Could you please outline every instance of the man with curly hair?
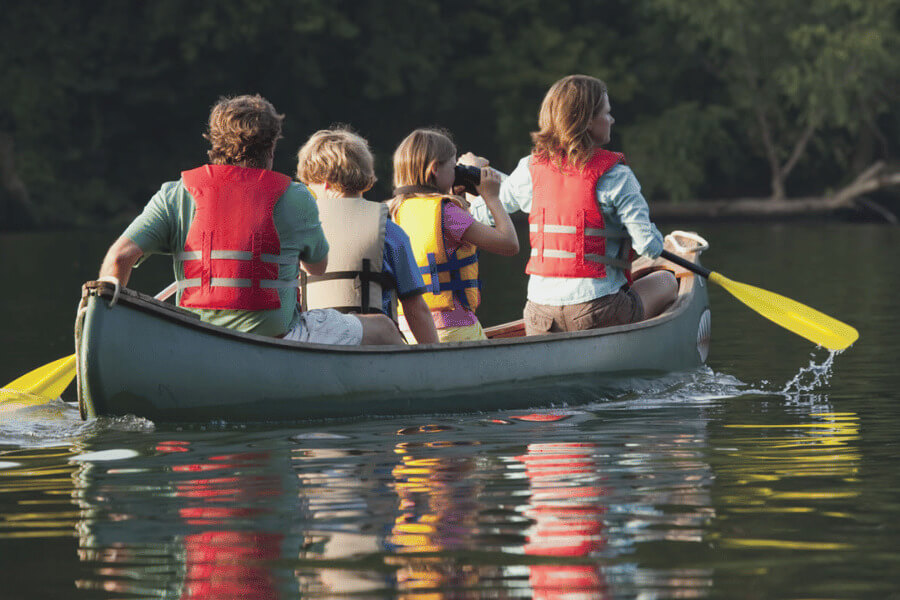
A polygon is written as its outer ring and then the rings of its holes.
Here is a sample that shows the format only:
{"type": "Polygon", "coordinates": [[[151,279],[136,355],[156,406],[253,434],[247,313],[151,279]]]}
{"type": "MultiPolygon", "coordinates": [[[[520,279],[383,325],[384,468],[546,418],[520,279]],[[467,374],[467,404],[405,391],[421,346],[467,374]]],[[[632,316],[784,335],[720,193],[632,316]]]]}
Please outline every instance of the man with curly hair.
{"type": "Polygon", "coordinates": [[[327,268],[329,246],[320,223],[315,200],[306,187],[272,170],[274,152],[284,119],[267,100],[256,94],[220,99],[211,111],[206,138],[210,141],[209,164],[181,173],[180,180],[164,183],[144,209],[106,253],[99,276],[118,280],[121,285],[126,285],[132,268],[151,254],[172,254],[178,287],[177,304],[199,315],[206,322],[246,332],[304,342],[345,345],[403,343],[393,322],[385,315],[352,315],[325,308],[301,313],[296,297],[300,266],[311,275],[321,275],[327,268]]]}

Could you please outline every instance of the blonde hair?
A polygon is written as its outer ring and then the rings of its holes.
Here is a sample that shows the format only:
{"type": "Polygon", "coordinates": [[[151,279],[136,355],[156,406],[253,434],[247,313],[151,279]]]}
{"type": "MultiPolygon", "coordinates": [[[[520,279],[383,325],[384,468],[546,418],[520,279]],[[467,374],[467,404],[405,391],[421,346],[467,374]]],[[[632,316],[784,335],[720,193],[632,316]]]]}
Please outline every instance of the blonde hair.
{"type": "Polygon", "coordinates": [[[457,149],[450,136],[449,132],[437,129],[427,129],[423,128],[414,131],[401,141],[393,155],[393,184],[395,188],[414,185],[423,186],[434,186],[435,182],[432,173],[432,165],[443,163],[449,160],[455,160],[457,149]]]}
{"type": "Polygon", "coordinates": [[[297,179],[305,183],[328,183],[345,195],[357,195],[369,190],[377,180],[374,171],[374,160],[366,140],[346,127],[316,131],[299,150],[296,174],[297,179]]]}
{"type": "Polygon", "coordinates": [[[602,108],[607,92],[606,83],[596,78],[584,75],[571,75],[561,79],[552,85],[543,99],[539,115],[539,131],[531,133],[533,144],[532,154],[537,158],[549,160],[559,168],[563,168],[566,163],[583,168],[591,157],[595,147],[589,131],[590,123],[602,108]]]}
{"type": "MultiPolygon", "coordinates": [[[[437,191],[432,165],[456,160],[457,149],[448,131],[434,128],[421,128],[415,130],[402,140],[393,154],[393,185],[395,189],[406,186],[419,186],[435,188],[434,194],[439,194],[461,206],[467,207],[468,203],[464,199],[437,191]]],[[[396,195],[388,201],[389,210],[393,218],[403,201],[422,192],[415,192],[396,195]]]]}

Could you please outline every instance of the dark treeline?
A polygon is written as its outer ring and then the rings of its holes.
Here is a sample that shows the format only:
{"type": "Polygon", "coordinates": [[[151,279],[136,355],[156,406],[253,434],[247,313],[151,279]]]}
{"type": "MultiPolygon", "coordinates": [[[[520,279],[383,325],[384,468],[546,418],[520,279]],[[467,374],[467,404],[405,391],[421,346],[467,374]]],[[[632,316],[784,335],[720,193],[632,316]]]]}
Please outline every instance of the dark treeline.
{"type": "Polygon", "coordinates": [[[900,66],[897,49],[899,0],[808,0],[802,4],[771,0],[457,0],[272,0],[197,2],[178,0],[42,0],[7,4],[0,25],[0,229],[94,225],[125,220],[141,208],[160,183],[205,160],[206,141],[201,137],[210,106],[222,95],[261,93],[287,116],[275,168],[292,175],[296,150],[312,131],[338,123],[348,123],[372,142],[380,180],[371,198],[390,195],[390,156],[398,141],[415,127],[437,125],[451,130],[461,150],[486,155],[500,170],[509,170],[527,152],[540,101],[549,84],[567,73],[588,73],[607,81],[616,122],[611,148],[625,151],[652,202],[682,202],[698,198],[827,196],[896,153],[900,127],[896,106],[900,66]]]}

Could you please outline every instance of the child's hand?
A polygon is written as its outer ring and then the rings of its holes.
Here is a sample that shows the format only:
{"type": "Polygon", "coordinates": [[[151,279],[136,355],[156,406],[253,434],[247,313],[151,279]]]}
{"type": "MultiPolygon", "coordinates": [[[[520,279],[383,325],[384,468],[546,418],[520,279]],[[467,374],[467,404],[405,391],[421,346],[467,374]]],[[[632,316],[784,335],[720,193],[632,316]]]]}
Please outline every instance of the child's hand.
{"type": "Polygon", "coordinates": [[[477,189],[484,200],[493,199],[499,199],[500,183],[500,174],[492,168],[486,166],[482,166],[481,171],[481,182],[477,189]]]}
{"type": "Polygon", "coordinates": [[[474,155],[472,152],[468,152],[459,157],[457,163],[459,164],[472,166],[481,168],[489,165],[489,161],[485,158],[474,155]]]}

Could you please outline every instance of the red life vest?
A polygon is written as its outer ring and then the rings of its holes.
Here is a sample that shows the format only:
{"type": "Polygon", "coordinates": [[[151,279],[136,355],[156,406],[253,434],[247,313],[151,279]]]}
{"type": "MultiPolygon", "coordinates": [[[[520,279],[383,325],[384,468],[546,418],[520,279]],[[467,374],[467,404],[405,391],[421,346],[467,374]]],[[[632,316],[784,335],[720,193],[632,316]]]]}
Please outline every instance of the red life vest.
{"type": "Polygon", "coordinates": [[[182,173],[183,184],[196,203],[196,209],[183,250],[175,258],[183,263],[184,277],[178,284],[182,291],[180,306],[207,309],[267,310],[280,308],[281,304],[277,288],[296,286],[296,282],[278,281],[279,264],[285,262],[280,253],[280,240],[273,221],[273,208],[290,183],[290,177],[267,170],[226,165],[207,165],[182,173]]]}
{"type": "Polygon", "coordinates": [[[525,273],[549,277],[606,278],[606,265],[622,268],[629,275],[630,261],[606,256],[606,239],[627,239],[626,257],[630,250],[630,239],[626,231],[606,230],[603,217],[597,203],[596,186],[599,178],[617,164],[624,161],[624,155],[598,148],[582,170],[567,165],[561,170],[545,158],[532,156],[530,166],[533,191],[532,207],[529,217],[531,254],[525,273]]]}

